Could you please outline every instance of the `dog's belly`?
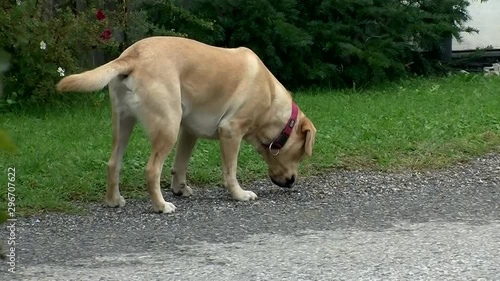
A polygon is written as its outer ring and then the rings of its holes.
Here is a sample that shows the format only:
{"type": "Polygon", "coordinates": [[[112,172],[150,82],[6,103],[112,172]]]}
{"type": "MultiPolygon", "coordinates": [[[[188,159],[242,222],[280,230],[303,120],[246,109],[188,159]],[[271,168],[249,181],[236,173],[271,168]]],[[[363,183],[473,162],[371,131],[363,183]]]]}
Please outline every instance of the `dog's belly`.
{"type": "Polygon", "coordinates": [[[182,128],[186,130],[192,134],[200,138],[211,139],[218,139],[218,126],[220,121],[220,117],[212,116],[201,113],[195,113],[191,112],[190,114],[183,116],[181,124],[182,128]]]}

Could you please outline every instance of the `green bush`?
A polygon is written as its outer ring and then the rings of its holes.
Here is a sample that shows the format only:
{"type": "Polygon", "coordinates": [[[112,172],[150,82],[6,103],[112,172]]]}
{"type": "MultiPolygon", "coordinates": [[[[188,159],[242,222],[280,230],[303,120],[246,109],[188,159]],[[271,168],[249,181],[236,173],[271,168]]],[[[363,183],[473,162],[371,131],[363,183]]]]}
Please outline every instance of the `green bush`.
{"type": "MultiPolygon", "coordinates": [[[[4,72],[5,72],[9,69],[10,65],[10,54],[4,51],[0,48],[0,99],[3,95],[3,78],[4,72]]],[[[9,136],[9,135],[0,128],[0,153],[4,152],[5,151],[11,153],[15,152],[16,148],[9,136]]]]}
{"type": "MultiPolygon", "coordinates": [[[[2,97],[3,85],[2,81],[4,72],[7,71],[10,65],[10,55],[4,51],[0,47],[0,98],[2,97]]],[[[0,153],[4,152],[8,152],[13,153],[16,149],[9,136],[0,128],[0,153]]],[[[0,204],[1,209],[0,212],[0,225],[8,220],[8,216],[6,210],[7,204],[0,204]]],[[[0,259],[5,260],[6,256],[3,248],[3,244],[0,244],[0,259]]]]}
{"type": "MultiPolygon", "coordinates": [[[[211,43],[219,46],[228,47],[246,46],[258,54],[272,72],[285,82],[290,82],[299,77],[307,77],[310,73],[310,60],[314,58],[310,52],[314,43],[314,37],[301,27],[304,20],[295,0],[278,0],[274,1],[262,0],[248,1],[218,0],[214,1],[201,0],[194,2],[191,11],[195,14],[207,20],[214,22],[214,31],[210,34],[214,38],[211,43]]],[[[199,36],[194,38],[199,40],[204,38],[199,36]]]]}
{"type": "Polygon", "coordinates": [[[211,41],[220,46],[234,47],[243,45],[251,48],[259,55],[274,74],[289,87],[310,86],[349,87],[399,79],[413,73],[426,74],[441,70],[438,58],[440,44],[444,38],[452,36],[460,39],[459,31],[474,31],[463,24],[469,18],[466,10],[470,1],[460,0],[298,0],[255,1],[199,0],[190,8],[193,13],[216,23],[215,30],[221,30],[221,34],[212,34],[217,38],[211,41]]]}
{"type": "MultiPolygon", "coordinates": [[[[108,20],[108,26],[115,31],[116,38],[120,44],[120,52],[142,38],[150,36],[166,36],[193,37],[193,35],[210,33],[213,29],[213,23],[199,18],[188,10],[176,5],[172,0],[168,1],[164,0],[148,0],[126,1],[108,1],[114,4],[110,9],[102,9],[108,20]]],[[[199,40],[211,43],[212,34],[199,40]]],[[[120,53],[109,53],[110,57],[116,57],[120,53]]]]}
{"type": "Polygon", "coordinates": [[[459,38],[460,31],[474,31],[463,25],[468,18],[466,10],[470,2],[464,0],[283,0],[257,0],[253,1],[231,0],[168,0],[106,1],[112,4],[110,9],[102,8],[107,18],[105,22],[96,21],[95,8],[91,7],[77,14],[70,7],[76,5],[74,0],[56,1],[65,4],[47,9],[55,1],[41,0],[10,1],[0,2],[0,47],[12,54],[12,66],[4,77],[5,95],[0,99],[0,107],[31,102],[39,103],[48,101],[55,96],[54,86],[61,77],[60,70],[64,69],[66,74],[83,71],[86,67],[82,60],[95,48],[106,51],[109,57],[116,57],[119,52],[141,38],[154,35],[169,35],[190,37],[210,44],[225,47],[246,46],[255,51],[280,81],[290,88],[317,86],[338,88],[364,85],[394,80],[413,74],[429,74],[442,69],[438,58],[439,46],[443,39],[452,36],[459,38]],[[108,26],[113,32],[112,40],[102,41],[99,34],[108,26]]]}
{"type": "Polygon", "coordinates": [[[193,38],[208,44],[215,44],[219,38],[217,37],[222,33],[219,26],[219,30],[215,30],[213,21],[207,21],[194,14],[189,10],[171,1],[159,0],[144,0],[136,5],[142,11],[142,15],[141,19],[148,24],[142,24],[147,28],[143,30],[143,36],[166,35],[170,35],[193,38]]]}
{"type": "Polygon", "coordinates": [[[115,48],[113,40],[104,41],[99,38],[105,27],[102,23],[96,20],[94,11],[90,9],[83,13],[76,14],[68,7],[56,7],[52,10],[47,9],[49,2],[41,0],[4,1],[0,6],[0,49],[4,49],[11,54],[11,68],[5,73],[4,82],[4,96],[1,101],[2,106],[34,102],[35,103],[49,101],[55,94],[54,86],[64,74],[77,72],[82,66],[82,60],[94,47],[105,48],[115,48]]]}

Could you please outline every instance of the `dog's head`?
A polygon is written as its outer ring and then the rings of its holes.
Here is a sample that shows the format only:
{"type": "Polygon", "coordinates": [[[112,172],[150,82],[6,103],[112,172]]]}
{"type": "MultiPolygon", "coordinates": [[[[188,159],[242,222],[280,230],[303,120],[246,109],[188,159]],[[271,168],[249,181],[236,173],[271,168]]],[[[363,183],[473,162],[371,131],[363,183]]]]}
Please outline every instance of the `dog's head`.
{"type": "Polygon", "coordinates": [[[307,156],[311,156],[315,139],[316,129],[311,121],[305,116],[303,114],[298,123],[293,130],[284,146],[278,151],[267,148],[258,149],[269,168],[268,173],[270,178],[273,183],[281,187],[292,187],[298,176],[298,164],[307,156]]]}

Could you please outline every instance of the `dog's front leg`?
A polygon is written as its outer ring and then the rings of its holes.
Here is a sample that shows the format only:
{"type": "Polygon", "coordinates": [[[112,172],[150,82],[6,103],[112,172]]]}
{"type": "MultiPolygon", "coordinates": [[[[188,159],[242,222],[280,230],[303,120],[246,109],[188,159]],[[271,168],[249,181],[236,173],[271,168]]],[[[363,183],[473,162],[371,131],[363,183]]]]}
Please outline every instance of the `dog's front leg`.
{"type": "Polygon", "coordinates": [[[181,128],[179,135],[178,143],[175,157],[172,165],[171,172],[172,177],[171,180],[171,189],[174,195],[188,197],[193,194],[192,188],[187,185],[186,180],[187,169],[192,152],[196,142],[197,138],[185,130],[181,128]]]}
{"type": "Polygon", "coordinates": [[[231,128],[219,127],[219,139],[222,164],[222,174],[224,187],[229,191],[233,199],[240,201],[247,201],[256,199],[257,195],[253,192],[242,189],[237,179],[237,160],[242,139],[242,135],[236,130],[231,128]]]}

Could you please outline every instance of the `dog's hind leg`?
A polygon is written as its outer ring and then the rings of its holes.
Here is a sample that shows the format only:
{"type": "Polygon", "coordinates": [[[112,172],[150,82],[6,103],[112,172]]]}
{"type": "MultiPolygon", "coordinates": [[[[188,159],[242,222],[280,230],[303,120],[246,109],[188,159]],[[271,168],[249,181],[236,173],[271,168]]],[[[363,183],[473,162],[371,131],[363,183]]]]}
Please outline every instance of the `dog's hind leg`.
{"type": "Polygon", "coordinates": [[[111,155],[107,164],[107,177],[106,204],[110,207],[123,207],[125,204],[125,199],[120,195],[119,186],[119,177],[124,153],[135,124],[137,120],[132,116],[121,116],[116,112],[112,112],[112,150],[111,155]]]}
{"type": "Polygon", "coordinates": [[[152,203],[155,212],[166,213],[174,212],[176,208],[172,203],[165,201],[161,193],[160,182],[163,165],[166,158],[174,146],[178,132],[179,126],[178,122],[167,122],[167,120],[159,120],[155,129],[149,131],[152,146],[152,150],[145,171],[146,183],[146,187],[152,203]]]}
{"type": "Polygon", "coordinates": [[[145,169],[146,187],[155,212],[166,213],[174,212],[176,208],[172,203],[165,201],[161,193],[160,182],[164,162],[175,144],[179,131],[182,115],[182,111],[180,97],[180,93],[173,89],[160,90],[154,87],[147,89],[148,93],[141,110],[140,117],[141,122],[148,135],[151,142],[151,153],[145,169]],[[161,98],[166,96],[164,91],[168,92],[168,98],[161,98]]]}
{"type": "Polygon", "coordinates": [[[113,79],[109,85],[109,95],[112,108],[111,112],[112,130],[112,148],[110,157],[107,164],[107,185],[105,202],[110,207],[121,207],[125,205],[125,199],[120,195],[119,184],[120,172],[123,158],[130,136],[136,123],[136,118],[128,110],[121,100],[128,90],[118,79],[113,79]]]}
{"type": "Polygon", "coordinates": [[[179,137],[175,156],[171,170],[171,189],[174,195],[188,197],[192,195],[192,189],[188,186],[186,182],[186,178],[187,170],[190,158],[192,154],[193,149],[197,140],[197,137],[182,129],[180,129],[179,137]]]}

